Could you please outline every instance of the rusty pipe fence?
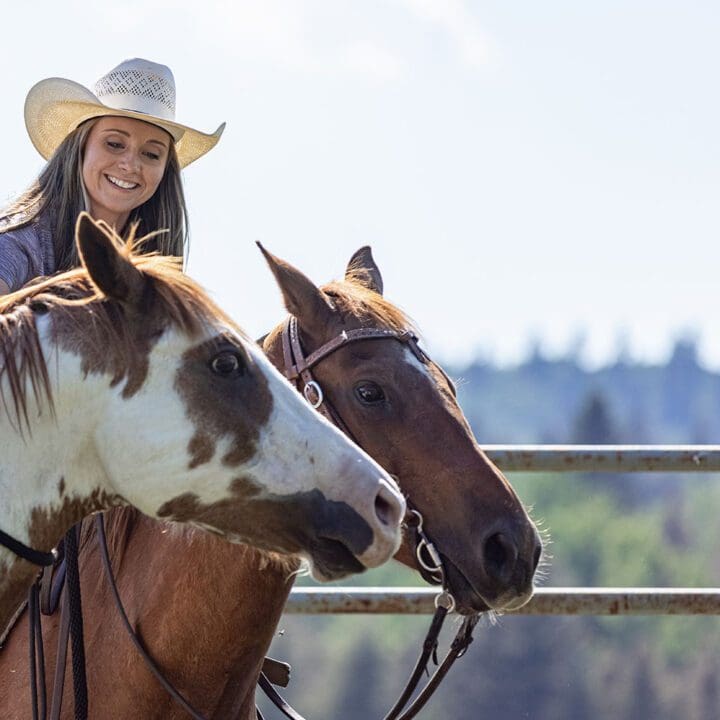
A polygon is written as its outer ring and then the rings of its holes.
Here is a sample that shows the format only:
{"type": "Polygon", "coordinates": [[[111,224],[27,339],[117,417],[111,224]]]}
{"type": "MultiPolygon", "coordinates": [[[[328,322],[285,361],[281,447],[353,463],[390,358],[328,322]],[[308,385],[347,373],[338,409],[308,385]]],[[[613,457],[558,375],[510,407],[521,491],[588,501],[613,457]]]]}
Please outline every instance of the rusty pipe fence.
{"type": "MultiPolygon", "coordinates": [[[[720,473],[720,445],[686,446],[611,446],[494,445],[483,447],[489,456],[504,472],[692,473],[720,473]]],[[[539,615],[720,615],[720,588],[615,588],[550,587],[538,589],[534,597],[526,606],[512,614],[539,615]]],[[[353,614],[430,614],[434,609],[435,588],[386,588],[352,587],[314,588],[294,588],[285,609],[287,613],[310,614],[344,613],[353,614]]]]}

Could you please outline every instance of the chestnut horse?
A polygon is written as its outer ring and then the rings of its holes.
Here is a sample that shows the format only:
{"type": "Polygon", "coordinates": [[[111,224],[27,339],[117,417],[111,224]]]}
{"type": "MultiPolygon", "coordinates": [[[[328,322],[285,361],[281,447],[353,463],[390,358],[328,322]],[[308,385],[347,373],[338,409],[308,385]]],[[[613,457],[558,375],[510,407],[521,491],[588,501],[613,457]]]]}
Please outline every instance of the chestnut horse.
{"type": "MultiPolygon", "coordinates": [[[[541,548],[539,535],[507,480],[479,448],[456,401],[453,386],[435,363],[420,360],[405,343],[375,338],[347,344],[314,367],[315,378],[358,442],[397,478],[410,503],[424,515],[426,531],[440,551],[448,585],[462,614],[519,607],[530,599],[541,548]]],[[[255,719],[255,689],[263,661],[292,585],[294,565],[274,555],[245,547],[225,545],[192,529],[168,528],[129,509],[106,512],[110,554],[120,593],[134,627],[167,678],[206,718],[255,719]]],[[[158,719],[188,717],[151,675],[121,625],[103,571],[94,525],[85,521],[82,532],[80,557],[83,585],[91,716],[158,719]]],[[[266,253],[289,312],[298,319],[301,343],[308,352],[341,335],[362,328],[384,328],[394,333],[411,327],[407,317],[382,297],[382,279],[367,247],[354,255],[343,282],[334,282],[320,289],[293,267],[266,253]]],[[[27,666],[27,628],[25,619],[14,630],[0,658],[0,707],[14,707],[7,720],[28,717],[30,696],[27,666]]],[[[43,619],[50,673],[54,668],[59,613],[43,619]]],[[[263,347],[277,367],[283,367],[282,326],[264,338],[263,347]]],[[[397,559],[416,568],[414,534],[407,534],[397,559]]],[[[72,693],[66,688],[62,718],[72,718],[72,693]]]]}
{"type": "MultiPolygon", "coordinates": [[[[92,511],[131,503],[149,516],[179,520],[207,528],[232,540],[256,544],[266,549],[305,554],[319,578],[330,579],[387,561],[398,548],[405,501],[382,469],[304,403],[259,350],[171,259],[136,255],[104,226],[83,213],[77,224],[77,241],[83,267],[43,281],[0,300],[0,529],[16,541],[46,555],[73,524],[92,511]]],[[[0,545],[0,628],[4,628],[38,571],[34,565],[0,545]]]]}

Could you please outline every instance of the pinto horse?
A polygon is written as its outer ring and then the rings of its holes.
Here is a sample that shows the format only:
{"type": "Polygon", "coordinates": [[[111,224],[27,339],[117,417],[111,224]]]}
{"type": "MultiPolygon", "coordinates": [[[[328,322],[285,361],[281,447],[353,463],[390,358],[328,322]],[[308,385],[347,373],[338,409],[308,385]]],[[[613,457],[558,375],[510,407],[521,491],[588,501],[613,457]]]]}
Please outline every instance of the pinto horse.
{"type": "MultiPolygon", "coordinates": [[[[312,412],[255,346],[169,258],[136,255],[105,227],[83,213],[77,224],[77,240],[83,267],[42,281],[0,301],[0,529],[16,540],[41,552],[49,552],[67,530],[89,512],[129,503],[149,516],[196,524],[234,541],[249,542],[270,550],[305,554],[320,579],[330,579],[389,560],[399,544],[404,501],[387,474],[332,426],[312,412]]],[[[0,628],[4,627],[38,572],[32,564],[0,546],[0,628]]]]}
{"type": "MultiPolygon", "coordinates": [[[[302,346],[310,353],[333,339],[360,329],[386,329],[389,337],[362,340],[343,346],[312,368],[317,382],[338,411],[351,434],[397,478],[411,505],[424,515],[425,529],[441,554],[448,586],[461,613],[518,608],[530,599],[541,547],[539,535],[507,480],[479,448],[456,401],[453,385],[436,364],[418,358],[408,345],[392,337],[411,328],[408,318],[382,296],[382,277],[367,247],[353,255],[344,280],[318,288],[293,266],[265,253],[290,313],[297,318],[302,346]]],[[[255,719],[255,689],[264,659],[291,588],[297,563],[249,547],[224,545],[211,536],[180,527],[173,530],[128,508],[105,513],[111,558],[121,598],[142,641],[167,678],[206,718],[255,719]]],[[[155,720],[187,717],[147,669],[121,625],[104,575],[94,524],[85,522],[82,529],[80,559],[83,586],[91,712],[120,720],[141,717],[155,720]]],[[[28,717],[30,696],[27,663],[27,621],[23,618],[0,655],[0,707],[13,707],[8,720],[28,717]]],[[[50,676],[54,668],[59,622],[58,613],[43,620],[50,676]]],[[[281,325],[264,338],[263,347],[277,367],[284,367],[281,325]]],[[[416,562],[415,535],[408,532],[397,558],[432,579],[416,562]]],[[[72,693],[66,688],[62,718],[72,718],[72,693]]]]}

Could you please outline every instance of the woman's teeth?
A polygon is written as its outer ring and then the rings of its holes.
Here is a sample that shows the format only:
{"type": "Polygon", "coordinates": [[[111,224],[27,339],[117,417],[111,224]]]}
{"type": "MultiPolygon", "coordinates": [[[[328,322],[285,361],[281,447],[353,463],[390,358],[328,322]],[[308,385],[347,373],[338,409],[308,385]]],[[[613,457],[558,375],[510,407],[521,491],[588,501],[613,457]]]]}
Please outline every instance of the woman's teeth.
{"type": "Polygon", "coordinates": [[[126,182],[112,176],[106,175],[107,179],[113,184],[123,189],[133,189],[138,187],[138,183],[134,183],[126,182]]]}

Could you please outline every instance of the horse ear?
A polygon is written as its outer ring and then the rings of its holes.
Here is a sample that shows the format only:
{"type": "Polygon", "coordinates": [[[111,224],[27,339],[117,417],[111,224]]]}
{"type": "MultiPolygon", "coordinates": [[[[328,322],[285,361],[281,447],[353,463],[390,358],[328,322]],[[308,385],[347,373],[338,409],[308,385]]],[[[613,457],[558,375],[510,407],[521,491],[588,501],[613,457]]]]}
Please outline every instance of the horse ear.
{"type": "Polygon", "coordinates": [[[92,281],[105,296],[124,303],[137,303],[142,295],[145,283],[143,276],[122,251],[119,240],[105,223],[96,221],[85,211],[79,215],[76,225],[76,242],[80,258],[92,281]]]}
{"type": "Polygon", "coordinates": [[[379,269],[374,260],[370,246],[363,246],[353,254],[348,264],[345,275],[345,280],[358,283],[380,295],[383,295],[383,280],[379,269]]]}
{"type": "Polygon", "coordinates": [[[315,320],[324,320],[333,312],[333,308],[325,294],[305,275],[288,263],[273,255],[264,248],[261,243],[257,241],[257,245],[264,256],[278,284],[282,294],[285,306],[289,313],[299,318],[305,318],[315,320]]]}

